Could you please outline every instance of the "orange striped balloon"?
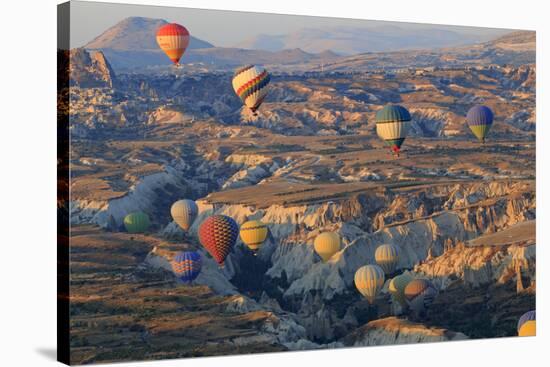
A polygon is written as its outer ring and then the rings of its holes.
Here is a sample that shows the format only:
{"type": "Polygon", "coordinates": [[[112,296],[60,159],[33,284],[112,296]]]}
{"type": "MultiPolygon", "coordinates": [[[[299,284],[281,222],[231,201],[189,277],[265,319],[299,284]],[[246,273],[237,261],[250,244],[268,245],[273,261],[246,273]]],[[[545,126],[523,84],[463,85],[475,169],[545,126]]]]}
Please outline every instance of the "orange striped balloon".
{"type": "Polygon", "coordinates": [[[189,44],[189,40],[190,38],[188,30],[184,27],[175,23],[170,23],[159,28],[156,35],[156,39],[159,46],[161,48],[174,64],[178,65],[179,61],[189,44]]]}

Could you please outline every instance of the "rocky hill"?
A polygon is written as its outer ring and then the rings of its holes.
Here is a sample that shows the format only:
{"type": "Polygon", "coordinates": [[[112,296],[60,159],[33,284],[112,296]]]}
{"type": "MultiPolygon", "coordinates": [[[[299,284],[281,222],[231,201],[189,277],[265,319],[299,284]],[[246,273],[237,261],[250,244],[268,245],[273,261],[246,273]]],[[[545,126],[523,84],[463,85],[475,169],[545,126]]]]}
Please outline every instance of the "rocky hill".
{"type": "Polygon", "coordinates": [[[116,76],[110,64],[101,51],[89,51],[81,48],[79,49],[70,50],[70,61],[69,65],[70,83],[81,88],[112,88],[116,82],[116,76]]]}
{"type": "MultiPolygon", "coordinates": [[[[144,67],[152,65],[168,65],[170,64],[163,52],[160,50],[156,41],[156,32],[163,25],[169,23],[163,19],[159,19],[140,17],[129,17],[119,22],[85,45],[84,48],[92,50],[100,50],[108,57],[112,64],[117,69],[124,69],[140,67],[144,67]]],[[[192,36],[192,30],[189,30],[191,34],[188,51],[198,49],[207,49],[215,46],[205,41],[192,36]]]]}
{"type": "Polygon", "coordinates": [[[505,35],[489,42],[491,44],[495,47],[510,50],[517,52],[522,52],[529,51],[534,52],[536,48],[536,32],[532,31],[517,31],[505,35]]]}
{"type": "Polygon", "coordinates": [[[423,342],[436,342],[454,340],[464,340],[468,337],[461,333],[450,332],[447,330],[439,328],[429,328],[422,324],[413,323],[407,320],[400,319],[395,317],[390,317],[382,319],[371,321],[344,338],[346,345],[355,346],[386,345],[403,344],[423,342]]]}
{"type": "MultiPolygon", "coordinates": [[[[133,51],[158,51],[158,45],[156,41],[156,33],[159,28],[169,22],[162,19],[157,19],[141,17],[129,17],[119,22],[85,45],[84,48],[91,49],[103,49],[133,51]]],[[[215,46],[191,35],[188,49],[196,49],[211,48],[215,46]]],[[[193,30],[189,30],[191,34],[193,30]]]]}

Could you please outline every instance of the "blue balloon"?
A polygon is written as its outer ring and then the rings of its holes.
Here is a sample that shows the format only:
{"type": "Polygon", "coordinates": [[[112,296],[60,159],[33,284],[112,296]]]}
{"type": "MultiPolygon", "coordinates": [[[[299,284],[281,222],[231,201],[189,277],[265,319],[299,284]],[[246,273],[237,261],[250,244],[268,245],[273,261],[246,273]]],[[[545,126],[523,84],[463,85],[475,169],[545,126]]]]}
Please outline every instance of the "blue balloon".
{"type": "Polygon", "coordinates": [[[493,118],[494,118],[492,110],[488,107],[483,105],[476,105],[469,110],[467,114],[467,122],[469,126],[491,125],[493,122],[493,118]]]}
{"type": "Polygon", "coordinates": [[[201,270],[202,264],[201,256],[198,252],[190,251],[186,251],[177,253],[173,260],[171,264],[174,274],[181,280],[186,283],[189,283],[196,279],[199,274],[201,270]]]}
{"type": "Polygon", "coordinates": [[[473,133],[481,142],[485,142],[485,139],[488,134],[493,122],[493,113],[489,107],[481,105],[478,105],[471,108],[468,112],[466,117],[467,123],[469,127],[473,133]]]}

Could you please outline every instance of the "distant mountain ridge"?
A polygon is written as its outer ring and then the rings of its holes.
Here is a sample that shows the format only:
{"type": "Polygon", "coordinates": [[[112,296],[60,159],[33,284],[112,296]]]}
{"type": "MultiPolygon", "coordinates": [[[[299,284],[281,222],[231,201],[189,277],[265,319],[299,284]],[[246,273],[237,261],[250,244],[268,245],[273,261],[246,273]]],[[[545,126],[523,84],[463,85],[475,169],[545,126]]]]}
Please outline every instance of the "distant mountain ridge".
{"type": "Polygon", "coordinates": [[[406,68],[412,65],[416,67],[458,67],[493,64],[500,65],[512,64],[510,65],[536,64],[536,34],[532,31],[514,31],[486,42],[454,47],[412,50],[404,50],[385,52],[370,52],[342,57],[324,65],[324,71],[366,70],[378,68],[383,65],[386,69],[395,69],[406,68]]]}
{"type": "MultiPolygon", "coordinates": [[[[159,28],[169,22],[162,19],[157,19],[141,17],[129,17],[121,21],[107,30],[84,46],[86,49],[106,49],[136,51],[144,51],[144,50],[160,52],[156,40],[156,33],[159,28]]],[[[193,37],[191,32],[190,42],[188,49],[197,49],[210,48],[214,47],[212,44],[203,40],[193,37]]]]}
{"type": "MultiPolygon", "coordinates": [[[[374,61],[387,57],[386,65],[392,67],[401,67],[412,61],[408,57],[414,57],[419,66],[449,65],[446,54],[460,62],[466,61],[463,57],[498,63],[533,63],[535,48],[535,32],[522,31],[499,35],[483,42],[479,36],[467,33],[459,34],[448,30],[424,28],[411,31],[392,24],[367,28],[342,27],[322,29],[305,29],[283,36],[260,35],[241,44],[242,47],[216,47],[209,43],[191,36],[190,46],[181,60],[182,64],[195,64],[200,69],[229,69],[245,64],[260,64],[274,66],[281,69],[286,69],[301,65],[303,70],[345,70],[349,68],[356,70],[374,67],[378,67],[374,61]],[[461,45],[454,47],[433,47],[437,45],[466,42],[471,41],[469,45],[461,45]],[[365,49],[381,51],[358,52],[365,49]],[[417,51],[411,51],[412,44],[417,51]]],[[[168,22],[164,20],[140,17],[131,17],[123,20],[108,29],[85,46],[86,49],[102,51],[115,71],[130,70],[172,65],[158,46],[155,37],[157,29],[168,22]]]]}
{"type": "Polygon", "coordinates": [[[236,47],[247,49],[258,49],[272,51],[278,51],[286,49],[300,48],[307,52],[316,53],[326,50],[331,50],[337,53],[350,55],[368,52],[380,52],[410,49],[449,47],[490,41],[495,36],[469,34],[435,28],[416,29],[412,30],[393,25],[382,25],[374,27],[336,27],[320,29],[316,28],[307,28],[285,35],[271,35],[261,34],[239,43],[236,47]]]}

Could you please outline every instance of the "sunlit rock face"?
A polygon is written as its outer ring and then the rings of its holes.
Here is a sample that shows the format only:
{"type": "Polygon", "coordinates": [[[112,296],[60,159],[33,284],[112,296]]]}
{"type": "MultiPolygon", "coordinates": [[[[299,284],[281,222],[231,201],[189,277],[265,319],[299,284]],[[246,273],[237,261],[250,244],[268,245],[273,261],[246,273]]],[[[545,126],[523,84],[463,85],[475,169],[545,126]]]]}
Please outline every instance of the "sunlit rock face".
{"type": "Polygon", "coordinates": [[[101,51],[89,51],[82,48],[76,49],[70,51],[70,68],[69,70],[71,83],[81,88],[112,88],[116,82],[116,77],[114,72],[104,55],[101,51]]]}
{"type": "Polygon", "coordinates": [[[461,333],[457,333],[440,328],[431,328],[424,325],[393,317],[372,321],[358,329],[344,338],[346,345],[355,346],[389,345],[396,344],[404,344],[424,342],[437,342],[453,340],[463,340],[468,339],[467,336],[461,333]]]}

